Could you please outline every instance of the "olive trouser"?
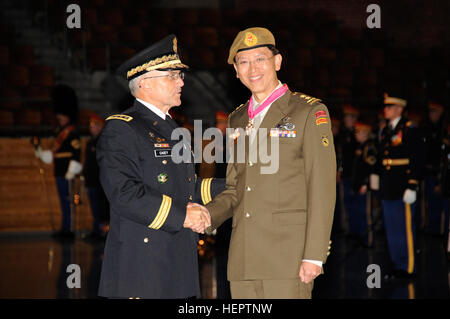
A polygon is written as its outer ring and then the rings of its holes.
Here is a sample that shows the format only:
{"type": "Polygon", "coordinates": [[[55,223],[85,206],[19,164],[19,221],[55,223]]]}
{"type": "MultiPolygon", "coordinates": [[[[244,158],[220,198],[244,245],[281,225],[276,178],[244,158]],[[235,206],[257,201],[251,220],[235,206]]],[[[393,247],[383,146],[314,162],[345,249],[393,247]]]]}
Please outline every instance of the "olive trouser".
{"type": "Polygon", "coordinates": [[[234,281],[230,281],[231,294],[233,299],[311,299],[311,294],[313,287],[313,281],[308,284],[301,282],[300,277],[296,279],[287,279],[265,280],[254,280],[234,281]]]}

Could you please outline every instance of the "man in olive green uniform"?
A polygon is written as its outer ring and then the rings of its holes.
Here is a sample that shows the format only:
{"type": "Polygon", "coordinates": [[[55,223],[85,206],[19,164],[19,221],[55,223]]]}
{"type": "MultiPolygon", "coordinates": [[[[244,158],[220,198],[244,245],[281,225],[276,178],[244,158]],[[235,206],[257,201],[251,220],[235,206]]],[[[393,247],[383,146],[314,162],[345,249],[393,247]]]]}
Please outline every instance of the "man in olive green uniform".
{"type": "Polygon", "coordinates": [[[233,150],[238,160],[229,163],[227,168],[226,189],[206,206],[212,217],[210,232],[232,216],[232,228],[227,275],[231,285],[232,298],[310,298],[315,277],[322,273],[322,266],[329,253],[330,237],[336,193],[336,162],[330,118],[327,108],[318,99],[296,92],[292,92],[278,80],[276,71],[280,70],[282,58],[275,46],[275,40],[271,32],[264,28],[250,28],[239,33],[232,44],[228,62],[234,66],[238,78],[252,93],[250,100],[236,109],[229,117],[229,127],[235,132],[229,135],[237,140],[233,150]],[[261,147],[267,147],[268,152],[277,151],[278,169],[274,172],[263,171],[268,166],[257,155],[261,147]],[[239,139],[245,139],[245,160],[239,161],[239,139]]]}

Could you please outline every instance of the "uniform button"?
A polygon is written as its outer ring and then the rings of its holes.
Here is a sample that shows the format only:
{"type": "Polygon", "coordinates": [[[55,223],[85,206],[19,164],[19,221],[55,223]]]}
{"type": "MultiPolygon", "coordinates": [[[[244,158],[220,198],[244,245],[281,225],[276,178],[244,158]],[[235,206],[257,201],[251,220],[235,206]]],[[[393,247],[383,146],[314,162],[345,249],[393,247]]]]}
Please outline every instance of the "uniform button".
{"type": "Polygon", "coordinates": [[[392,168],[390,166],[386,166],[386,170],[390,170],[392,168]]]}
{"type": "Polygon", "coordinates": [[[148,243],[149,242],[149,238],[145,237],[147,238],[144,238],[144,243],[148,243]]]}
{"type": "Polygon", "coordinates": [[[192,200],[193,198],[191,194],[189,197],[189,200],[192,200]]]}
{"type": "Polygon", "coordinates": [[[251,216],[250,213],[246,213],[245,217],[248,218],[252,217],[251,216]]]}
{"type": "Polygon", "coordinates": [[[247,186],[246,190],[249,191],[253,190],[250,188],[252,187],[247,186]]]}
{"type": "Polygon", "coordinates": [[[189,177],[188,178],[189,183],[193,180],[191,179],[193,178],[189,177]]]}
{"type": "Polygon", "coordinates": [[[385,150],[387,151],[384,151],[384,154],[387,155],[389,154],[389,151],[385,150]]]}
{"type": "Polygon", "coordinates": [[[166,165],[167,164],[167,160],[163,160],[162,163],[162,164],[166,165]]]}

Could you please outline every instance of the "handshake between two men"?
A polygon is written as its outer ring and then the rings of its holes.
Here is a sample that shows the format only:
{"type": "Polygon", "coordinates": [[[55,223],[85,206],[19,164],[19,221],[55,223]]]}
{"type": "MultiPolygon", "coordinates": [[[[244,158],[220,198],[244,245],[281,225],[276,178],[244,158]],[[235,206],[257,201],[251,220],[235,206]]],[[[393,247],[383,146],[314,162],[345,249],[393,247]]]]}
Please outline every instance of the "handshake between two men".
{"type": "Polygon", "coordinates": [[[211,226],[211,218],[208,209],[204,206],[197,203],[193,203],[189,202],[186,208],[186,217],[183,226],[185,228],[189,228],[198,233],[204,234],[206,228],[211,226]]]}

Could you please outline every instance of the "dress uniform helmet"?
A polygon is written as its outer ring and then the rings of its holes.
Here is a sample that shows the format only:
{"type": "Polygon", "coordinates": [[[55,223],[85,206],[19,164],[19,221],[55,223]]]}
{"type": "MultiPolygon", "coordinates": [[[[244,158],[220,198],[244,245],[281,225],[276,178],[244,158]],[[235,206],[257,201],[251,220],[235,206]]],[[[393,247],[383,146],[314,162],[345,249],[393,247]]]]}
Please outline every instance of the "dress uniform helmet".
{"type": "Polygon", "coordinates": [[[178,54],[177,39],[175,35],[171,34],[136,54],[128,60],[123,63],[117,70],[118,75],[125,76],[128,81],[129,81],[147,72],[154,70],[173,70],[186,69],[189,67],[182,63],[178,54]]]}
{"type": "Polygon", "coordinates": [[[260,27],[253,27],[242,31],[238,33],[236,37],[233,42],[229,52],[228,64],[234,64],[234,59],[237,53],[246,50],[254,49],[260,47],[267,47],[273,50],[274,54],[279,53],[275,46],[275,39],[272,33],[268,29],[260,27]]]}
{"type": "Polygon", "coordinates": [[[65,115],[69,118],[71,123],[75,123],[78,118],[78,99],[76,94],[74,90],[70,86],[61,84],[55,86],[52,90],[51,95],[53,107],[54,114],[61,114],[65,115]]]}

